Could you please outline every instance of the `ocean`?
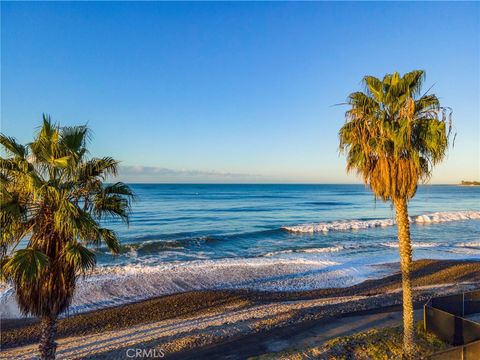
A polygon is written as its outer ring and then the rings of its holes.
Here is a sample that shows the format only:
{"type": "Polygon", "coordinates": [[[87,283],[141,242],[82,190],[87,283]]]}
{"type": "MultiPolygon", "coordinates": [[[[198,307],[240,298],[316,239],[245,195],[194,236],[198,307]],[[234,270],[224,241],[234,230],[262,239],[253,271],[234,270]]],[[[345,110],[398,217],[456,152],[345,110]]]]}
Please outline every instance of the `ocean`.
{"type": "MultiPolygon", "coordinates": [[[[299,290],[352,285],[367,279],[381,276],[391,271],[391,267],[381,266],[386,263],[397,262],[399,258],[393,210],[389,204],[374,200],[373,194],[364,185],[253,185],[131,184],[137,196],[129,226],[117,221],[110,221],[105,224],[117,231],[122,243],[121,254],[113,256],[104,248],[97,249],[98,270],[79,281],[71,312],[75,312],[114,305],[160,295],[198,289],[216,289],[299,290]]],[[[480,187],[430,185],[420,186],[414,199],[410,202],[411,230],[415,259],[480,259],[480,187]]],[[[19,317],[13,298],[13,289],[3,284],[0,300],[2,317],[19,317]]]]}

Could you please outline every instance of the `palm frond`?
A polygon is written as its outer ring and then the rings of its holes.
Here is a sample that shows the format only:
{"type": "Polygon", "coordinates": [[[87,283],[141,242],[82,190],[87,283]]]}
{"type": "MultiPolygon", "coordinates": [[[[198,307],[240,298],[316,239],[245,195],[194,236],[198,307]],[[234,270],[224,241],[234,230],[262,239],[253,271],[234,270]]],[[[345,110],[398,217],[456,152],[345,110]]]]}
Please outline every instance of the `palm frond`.
{"type": "Polygon", "coordinates": [[[61,130],[61,141],[64,146],[72,152],[78,153],[83,152],[87,143],[90,139],[90,131],[87,126],[83,126],[63,127],[61,130]]]}
{"type": "Polygon", "coordinates": [[[451,129],[451,112],[448,117],[434,94],[420,96],[423,83],[425,79],[425,71],[415,70],[402,76],[398,73],[387,74],[380,80],[372,76],[364,76],[365,92],[353,92],[348,99],[349,108],[346,114],[346,122],[339,131],[339,150],[347,155],[347,171],[355,170],[365,183],[370,186],[376,197],[386,200],[398,198],[409,199],[414,196],[419,182],[425,181],[430,177],[433,166],[442,161],[446,155],[451,129]]]}
{"type": "Polygon", "coordinates": [[[103,242],[105,243],[110,251],[115,254],[118,254],[120,250],[120,242],[118,238],[116,233],[112,230],[104,228],[103,227],[100,231],[103,242]]]}
{"type": "Polygon", "coordinates": [[[27,149],[26,147],[22,145],[17,143],[15,139],[13,137],[9,137],[3,134],[0,134],[0,143],[6,152],[12,156],[23,158],[27,157],[27,149]]]}
{"type": "Polygon", "coordinates": [[[102,158],[95,158],[91,159],[83,164],[79,167],[78,172],[80,180],[84,181],[88,181],[94,178],[99,178],[103,180],[110,176],[117,176],[118,172],[118,161],[117,161],[110,157],[106,157],[102,158]]]}
{"type": "Polygon", "coordinates": [[[89,139],[89,131],[86,126],[72,127],[61,127],[53,122],[49,116],[44,115],[41,126],[31,143],[25,146],[19,144],[13,139],[1,134],[0,143],[8,156],[0,158],[0,253],[2,273],[14,283],[18,305],[23,313],[37,316],[58,315],[69,306],[74,292],[77,274],[95,266],[95,253],[88,246],[105,244],[114,254],[119,252],[119,240],[114,231],[100,226],[101,219],[119,217],[128,224],[131,202],[135,198],[132,190],[124,183],[104,184],[105,180],[117,174],[118,162],[110,157],[88,159],[86,146],[89,139]],[[28,244],[26,249],[16,250],[16,246],[24,239],[28,244]]]}
{"type": "Polygon", "coordinates": [[[47,266],[49,259],[47,255],[38,250],[29,248],[16,251],[11,258],[10,258],[2,264],[2,271],[6,278],[12,279],[22,286],[28,286],[28,284],[38,279],[43,269],[47,266]]]}
{"type": "Polygon", "coordinates": [[[86,271],[94,268],[96,264],[95,254],[90,250],[86,247],[77,242],[71,241],[67,242],[63,251],[63,255],[67,264],[77,271],[85,272],[86,271]]]}

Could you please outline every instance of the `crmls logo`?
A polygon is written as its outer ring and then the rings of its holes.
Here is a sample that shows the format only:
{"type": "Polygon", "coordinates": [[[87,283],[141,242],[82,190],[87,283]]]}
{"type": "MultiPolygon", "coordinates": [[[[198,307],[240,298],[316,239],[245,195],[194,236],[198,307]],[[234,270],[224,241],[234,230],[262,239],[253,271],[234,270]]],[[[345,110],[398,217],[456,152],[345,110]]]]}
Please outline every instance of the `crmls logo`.
{"type": "Polygon", "coordinates": [[[162,358],[165,356],[165,352],[161,349],[135,349],[131,348],[126,350],[126,356],[129,358],[162,358]]]}

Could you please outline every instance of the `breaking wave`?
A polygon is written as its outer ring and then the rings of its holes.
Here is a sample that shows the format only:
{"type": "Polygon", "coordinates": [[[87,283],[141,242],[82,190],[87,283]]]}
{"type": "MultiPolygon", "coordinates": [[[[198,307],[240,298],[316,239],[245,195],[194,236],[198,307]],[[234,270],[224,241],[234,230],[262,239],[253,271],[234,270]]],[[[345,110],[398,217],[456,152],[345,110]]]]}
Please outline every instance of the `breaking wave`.
{"type": "Polygon", "coordinates": [[[456,245],[460,247],[473,248],[480,248],[480,241],[471,241],[473,242],[460,243],[456,245]]]}
{"type": "Polygon", "coordinates": [[[454,248],[449,249],[450,252],[458,254],[480,256],[480,241],[470,241],[472,242],[467,242],[457,243],[454,248]]]}
{"type": "MultiPolygon", "coordinates": [[[[387,227],[396,225],[394,219],[378,219],[376,220],[347,220],[327,222],[303,224],[294,226],[285,226],[281,228],[291,232],[302,233],[310,233],[336,231],[344,231],[365,229],[379,227],[387,227]]],[[[409,218],[411,223],[420,224],[440,223],[476,219],[480,219],[480,211],[461,211],[457,212],[439,212],[415,216],[409,218]]]]}
{"type": "Polygon", "coordinates": [[[269,257],[283,254],[302,253],[312,254],[321,253],[328,253],[339,252],[345,250],[351,250],[360,248],[360,245],[334,245],[336,246],[331,246],[319,248],[313,248],[295,249],[283,250],[266,253],[264,256],[269,257]]]}
{"type": "MultiPolygon", "coordinates": [[[[412,242],[412,247],[415,248],[425,248],[441,246],[443,244],[438,243],[424,242],[412,242]]],[[[397,242],[389,242],[385,243],[381,243],[382,246],[392,248],[397,248],[399,247],[399,243],[397,242]]]]}
{"type": "MultiPolygon", "coordinates": [[[[264,258],[251,258],[207,260],[151,265],[142,264],[98,267],[91,275],[79,280],[69,312],[70,314],[108,307],[158,296],[193,290],[220,289],[249,289],[269,291],[305,290],[319,288],[349,286],[364,280],[367,272],[351,266],[344,266],[337,262],[324,259],[306,259],[264,258]]],[[[10,287],[5,287],[0,295],[0,315],[4,318],[15,318],[21,316],[15,301],[14,290],[10,287]]]]}

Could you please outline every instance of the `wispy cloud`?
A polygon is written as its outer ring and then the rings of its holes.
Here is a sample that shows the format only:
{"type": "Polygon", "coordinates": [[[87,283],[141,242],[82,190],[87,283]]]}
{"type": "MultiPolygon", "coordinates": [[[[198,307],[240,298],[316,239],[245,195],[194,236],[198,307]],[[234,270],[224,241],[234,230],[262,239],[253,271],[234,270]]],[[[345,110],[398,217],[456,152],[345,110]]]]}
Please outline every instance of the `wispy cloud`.
{"type": "Polygon", "coordinates": [[[184,169],[175,169],[147,166],[120,166],[119,179],[125,182],[156,183],[198,182],[202,183],[207,182],[245,182],[260,181],[264,178],[259,175],[239,173],[221,172],[213,170],[209,171],[184,169]]]}

